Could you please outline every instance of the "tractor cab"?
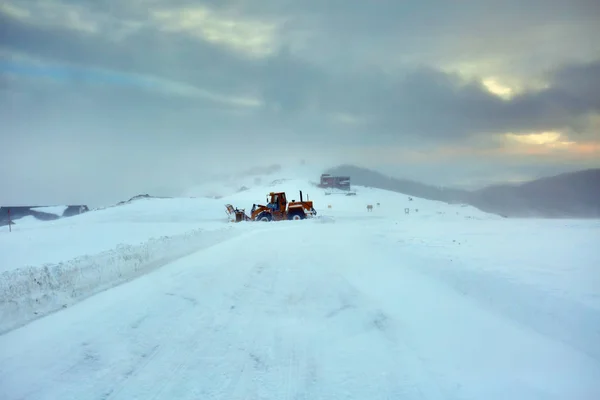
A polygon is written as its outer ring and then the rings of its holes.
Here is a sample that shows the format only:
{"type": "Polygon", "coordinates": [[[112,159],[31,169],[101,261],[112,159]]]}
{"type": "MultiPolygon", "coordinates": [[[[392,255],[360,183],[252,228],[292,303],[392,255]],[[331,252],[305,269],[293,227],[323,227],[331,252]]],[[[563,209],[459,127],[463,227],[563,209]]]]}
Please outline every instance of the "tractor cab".
{"type": "Polygon", "coordinates": [[[276,220],[285,219],[285,215],[287,210],[287,201],[286,196],[284,192],[280,192],[276,193],[272,192],[269,195],[267,207],[270,209],[274,219],[276,220]]]}

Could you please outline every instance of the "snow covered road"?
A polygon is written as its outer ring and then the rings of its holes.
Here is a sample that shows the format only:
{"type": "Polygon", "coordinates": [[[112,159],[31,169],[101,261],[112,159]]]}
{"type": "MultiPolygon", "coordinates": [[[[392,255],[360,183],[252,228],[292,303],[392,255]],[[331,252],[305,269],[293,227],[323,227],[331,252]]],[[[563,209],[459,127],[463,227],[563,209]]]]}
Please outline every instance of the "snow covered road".
{"type": "MultiPolygon", "coordinates": [[[[267,230],[251,230],[174,262],[138,279],[97,294],[75,305],[0,336],[0,399],[422,399],[600,399],[600,364],[593,341],[582,347],[507,313],[490,307],[481,293],[469,291],[468,279],[458,287],[431,270],[441,259],[380,236],[389,222],[340,221],[326,225],[312,221],[272,223],[267,230]]],[[[593,337],[600,326],[570,326],[574,337],[593,337]]],[[[520,302],[521,314],[535,318],[540,306],[534,302],[520,302]]],[[[558,314],[556,324],[564,322],[558,314]]]]}

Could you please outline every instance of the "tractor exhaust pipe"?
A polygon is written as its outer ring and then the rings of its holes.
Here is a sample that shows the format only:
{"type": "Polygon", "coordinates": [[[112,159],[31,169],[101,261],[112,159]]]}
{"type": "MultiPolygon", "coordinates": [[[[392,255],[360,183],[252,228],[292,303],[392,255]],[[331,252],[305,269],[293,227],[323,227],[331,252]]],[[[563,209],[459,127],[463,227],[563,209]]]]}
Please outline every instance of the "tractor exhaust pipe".
{"type": "Polygon", "coordinates": [[[300,202],[303,202],[303,197],[301,189],[299,192],[300,192],[300,202]]]}

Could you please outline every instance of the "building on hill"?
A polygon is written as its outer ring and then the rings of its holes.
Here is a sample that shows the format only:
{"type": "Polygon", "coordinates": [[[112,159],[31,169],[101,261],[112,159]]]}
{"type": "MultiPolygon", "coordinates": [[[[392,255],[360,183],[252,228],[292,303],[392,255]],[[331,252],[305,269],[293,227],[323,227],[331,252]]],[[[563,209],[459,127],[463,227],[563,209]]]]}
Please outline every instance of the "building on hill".
{"type": "Polygon", "coordinates": [[[320,180],[319,187],[324,188],[330,188],[350,191],[351,187],[350,181],[352,179],[348,176],[333,176],[329,174],[322,174],[320,180]]]}

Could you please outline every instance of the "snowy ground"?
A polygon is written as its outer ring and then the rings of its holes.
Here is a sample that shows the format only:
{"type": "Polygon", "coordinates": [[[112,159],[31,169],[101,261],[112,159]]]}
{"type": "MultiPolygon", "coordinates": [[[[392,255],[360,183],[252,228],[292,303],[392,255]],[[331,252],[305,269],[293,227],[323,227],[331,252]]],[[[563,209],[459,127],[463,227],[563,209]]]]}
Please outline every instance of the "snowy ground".
{"type": "Polygon", "coordinates": [[[21,326],[0,336],[0,399],[6,399],[468,399],[600,399],[600,270],[600,223],[591,221],[551,221],[502,219],[467,207],[437,203],[373,189],[358,188],[356,196],[326,195],[302,181],[288,181],[273,187],[256,188],[220,200],[198,199],[146,200],[53,222],[20,225],[14,233],[0,233],[3,294],[0,319],[5,329],[21,326]],[[299,188],[309,195],[323,219],[311,221],[226,224],[223,204],[228,203],[249,210],[254,202],[263,202],[267,190],[286,189],[291,200],[299,188]],[[374,204],[374,212],[367,212],[366,204],[374,204]],[[26,278],[44,276],[38,283],[26,278]]]}

